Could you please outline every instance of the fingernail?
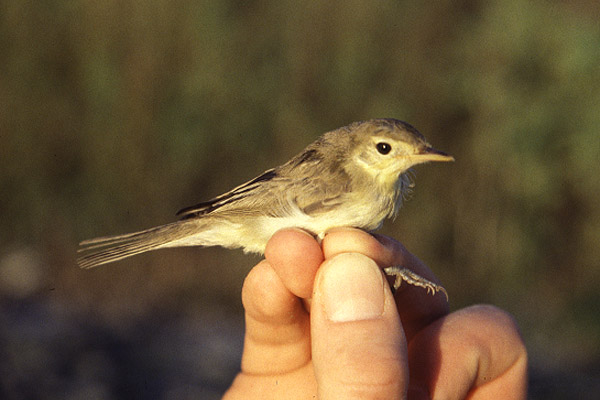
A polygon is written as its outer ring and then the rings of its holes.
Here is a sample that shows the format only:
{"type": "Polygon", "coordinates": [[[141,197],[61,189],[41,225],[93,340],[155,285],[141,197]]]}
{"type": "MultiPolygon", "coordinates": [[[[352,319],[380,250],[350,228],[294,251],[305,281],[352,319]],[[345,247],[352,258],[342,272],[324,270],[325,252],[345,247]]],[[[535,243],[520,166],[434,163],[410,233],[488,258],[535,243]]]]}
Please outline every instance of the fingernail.
{"type": "Polygon", "coordinates": [[[384,312],[384,290],[382,273],[375,262],[362,254],[354,253],[344,253],[336,256],[323,266],[320,272],[318,286],[326,315],[330,321],[341,322],[365,320],[379,318],[384,312]]]}

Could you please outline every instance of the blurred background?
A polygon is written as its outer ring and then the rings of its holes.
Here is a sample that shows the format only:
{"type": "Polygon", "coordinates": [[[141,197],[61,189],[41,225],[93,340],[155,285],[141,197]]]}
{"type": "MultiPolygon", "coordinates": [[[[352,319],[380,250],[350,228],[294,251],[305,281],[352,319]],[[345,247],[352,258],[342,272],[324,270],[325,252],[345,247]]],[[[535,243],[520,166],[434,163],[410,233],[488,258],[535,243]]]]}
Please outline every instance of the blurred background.
{"type": "Polygon", "coordinates": [[[360,119],[395,117],[414,124],[434,146],[455,155],[456,163],[417,167],[416,189],[395,222],[387,221],[383,232],[401,241],[435,271],[449,291],[453,310],[475,303],[492,303],[515,315],[531,355],[531,399],[595,399],[600,397],[600,178],[600,3],[594,0],[558,1],[330,1],[49,0],[0,2],[0,396],[5,399],[218,399],[238,371],[243,339],[243,317],[239,292],[245,275],[260,258],[218,248],[162,250],[84,272],[75,265],[77,243],[85,238],[133,231],[176,220],[173,212],[221,193],[292,157],[320,134],[360,119]]]}

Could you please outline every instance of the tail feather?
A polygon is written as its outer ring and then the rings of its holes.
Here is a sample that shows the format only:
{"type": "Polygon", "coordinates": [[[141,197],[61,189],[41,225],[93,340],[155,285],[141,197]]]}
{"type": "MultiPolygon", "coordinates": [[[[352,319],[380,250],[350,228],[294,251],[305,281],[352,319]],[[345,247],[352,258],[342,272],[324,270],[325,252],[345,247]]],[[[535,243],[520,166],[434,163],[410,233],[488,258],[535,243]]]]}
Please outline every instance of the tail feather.
{"type": "Polygon", "coordinates": [[[77,262],[81,268],[88,269],[104,264],[120,260],[135,255],[162,247],[166,247],[170,241],[171,242],[192,234],[197,231],[197,227],[193,223],[185,222],[177,222],[160,226],[137,232],[114,236],[103,237],[82,241],[77,253],[89,253],[78,257],[77,262]]]}
{"type": "Polygon", "coordinates": [[[78,252],[81,252],[110,245],[111,244],[122,242],[139,236],[150,232],[155,230],[157,228],[150,228],[142,231],[125,234],[116,235],[112,236],[107,236],[90,239],[85,240],[80,242],[80,246],[83,248],[78,249],[78,252]]]}

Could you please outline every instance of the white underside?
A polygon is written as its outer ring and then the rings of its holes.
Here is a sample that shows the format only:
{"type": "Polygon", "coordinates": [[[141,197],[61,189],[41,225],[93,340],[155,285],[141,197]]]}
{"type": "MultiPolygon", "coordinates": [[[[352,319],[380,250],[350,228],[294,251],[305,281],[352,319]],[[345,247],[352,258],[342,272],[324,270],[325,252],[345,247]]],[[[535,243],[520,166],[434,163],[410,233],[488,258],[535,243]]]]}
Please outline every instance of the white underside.
{"type": "Polygon", "coordinates": [[[213,217],[208,216],[199,220],[199,232],[165,244],[160,247],[199,246],[221,246],[231,248],[242,247],[245,252],[263,253],[267,242],[275,232],[284,228],[294,227],[304,229],[322,238],[328,230],[335,227],[346,226],[361,227],[369,229],[377,229],[377,225],[373,226],[372,221],[382,221],[386,215],[380,215],[374,216],[365,214],[365,209],[370,211],[368,207],[351,207],[313,217],[306,215],[297,208],[286,217],[257,216],[213,217]]]}

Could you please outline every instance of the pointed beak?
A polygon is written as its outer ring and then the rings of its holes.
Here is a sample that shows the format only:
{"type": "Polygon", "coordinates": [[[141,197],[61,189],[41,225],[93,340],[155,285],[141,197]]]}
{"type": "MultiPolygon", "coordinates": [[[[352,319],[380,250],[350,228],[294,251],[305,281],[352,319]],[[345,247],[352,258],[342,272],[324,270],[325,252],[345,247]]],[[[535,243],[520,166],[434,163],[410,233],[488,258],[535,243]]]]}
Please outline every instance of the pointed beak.
{"type": "Polygon", "coordinates": [[[454,157],[451,156],[439,150],[435,149],[431,147],[425,147],[415,154],[409,157],[416,163],[423,163],[432,161],[441,162],[446,162],[455,161],[454,157]]]}

